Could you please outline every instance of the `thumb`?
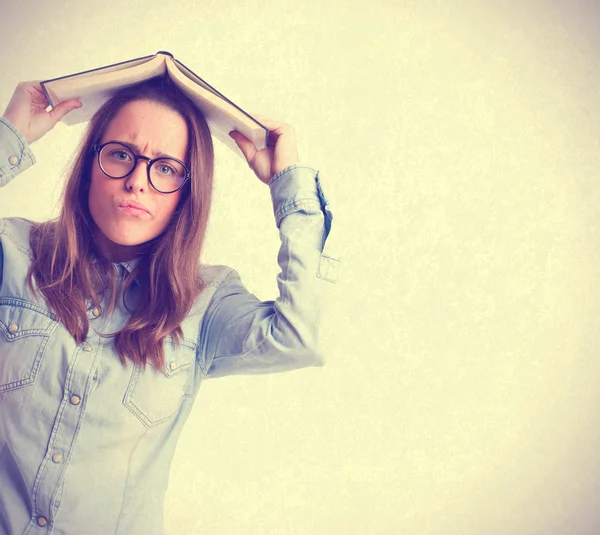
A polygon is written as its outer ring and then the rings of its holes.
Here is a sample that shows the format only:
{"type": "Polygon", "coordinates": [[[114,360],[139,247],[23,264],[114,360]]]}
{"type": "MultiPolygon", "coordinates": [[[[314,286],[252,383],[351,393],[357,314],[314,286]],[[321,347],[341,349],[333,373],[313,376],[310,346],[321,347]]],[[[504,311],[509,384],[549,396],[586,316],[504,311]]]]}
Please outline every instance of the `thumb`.
{"type": "Polygon", "coordinates": [[[60,103],[51,110],[49,114],[55,124],[59,121],[68,113],[82,106],[81,100],[77,99],[72,99],[60,103]]]}

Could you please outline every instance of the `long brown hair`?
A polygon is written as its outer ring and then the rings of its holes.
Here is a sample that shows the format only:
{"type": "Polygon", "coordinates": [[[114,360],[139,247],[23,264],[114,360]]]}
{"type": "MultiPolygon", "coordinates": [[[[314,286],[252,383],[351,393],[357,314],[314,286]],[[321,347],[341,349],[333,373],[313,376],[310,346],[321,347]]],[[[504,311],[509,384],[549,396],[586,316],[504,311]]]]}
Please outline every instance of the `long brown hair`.
{"type": "Polygon", "coordinates": [[[106,102],[93,116],[74,156],[62,197],[61,211],[57,219],[34,225],[31,234],[31,243],[34,259],[28,274],[29,286],[35,292],[34,281],[59,320],[79,344],[85,340],[89,332],[88,309],[99,306],[103,296],[108,292],[107,314],[114,309],[117,293],[115,271],[111,262],[100,253],[95,244],[93,232],[95,225],[88,208],[88,198],[94,154],[93,145],[99,142],[111,120],[125,104],[134,100],[152,100],[167,106],[184,117],[188,130],[188,144],[186,162],[193,178],[186,184],[180,201],[165,231],[159,236],[147,243],[141,260],[130,274],[124,278],[121,289],[124,297],[135,280],[140,285],[139,300],[126,325],[116,333],[112,333],[116,350],[123,365],[129,360],[145,368],[147,360],[160,370],[164,364],[163,341],[169,335],[177,342],[183,337],[180,325],[189,312],[195,299],[203,287],[198,268],[211,206],[214,162],[212,138],[205,118],[189,99],[166,78],[161,77],[122,90],[106,102]]]}

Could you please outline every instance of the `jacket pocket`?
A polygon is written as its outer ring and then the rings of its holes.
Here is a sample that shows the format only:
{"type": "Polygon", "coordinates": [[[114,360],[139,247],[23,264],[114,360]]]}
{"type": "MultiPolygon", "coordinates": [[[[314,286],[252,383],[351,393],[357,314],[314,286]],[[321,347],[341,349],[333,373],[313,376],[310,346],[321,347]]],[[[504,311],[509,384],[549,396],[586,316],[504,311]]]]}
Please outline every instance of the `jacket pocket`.
{"type": "Polygon", "coordinates": [[[135,365],[124,399],[123,403],[145,426],[149,427],[157,425],[168,420],[178,413],[183,399],[188,393],[194,369],[196,350],[196,345],[183,340],[178,347],[168,337],[165,341],[165,363],[163,369],[159,371],[148,363],[145,371],[135,365]]]}
{"type": "Polygon", "coordinates": [[[20,299],[8,298],[0,298],[0,392],[16,389],[32,384],[35,380],[49,339],[58,322],[49,312],[34,304],[20,299]]]}

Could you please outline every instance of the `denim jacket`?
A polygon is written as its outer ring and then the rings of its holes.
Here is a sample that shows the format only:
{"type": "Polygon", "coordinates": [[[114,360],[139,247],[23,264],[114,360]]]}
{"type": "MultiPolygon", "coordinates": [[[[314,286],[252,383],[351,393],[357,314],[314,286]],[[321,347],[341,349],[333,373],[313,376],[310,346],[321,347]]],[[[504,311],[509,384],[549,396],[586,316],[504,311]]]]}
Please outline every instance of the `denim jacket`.
{"type": "MultiPolygon", "coordinates": [[[[198,264],[205,286],[182,325],[183,339],[178,346],[168,337],[165,342],[165,368],[160,372],[148,365],[145,371],[129,362],[124,369],[113,346],[114,339],[98,335],[118,331],[130,316],[121,299],[113,314],[105,314],[102,307],[89,310],[90,330],[87,339],[78,345],[40,295],[36,298],[27,285],[27,273],[32,257],[29,241],[32,222],[21,218],[0,218],[0,534],[92,535],[97,534],[149,535],[163,533],[163,503],[176,443],[203,380],[232,374],[251,374],[280,372],[324,363],[318,348],[318,328],[324,285],[337,279],[339,260],[331,251],[332,208],[323,193],[317,171],[296,164],[273,176],[269,183],[281,245],[277,259],[281,270],[277,278],[279,295],[275,301],[260,301],[244,287],[237,272],[226,266],[198,264]]],[[[23,137],[9,122],[0,118],[0,187],[36,161],[23,137]]],[[[112,264],[120,281],[132,267],[131,263],[112,264]]],[[[134,285],[133,293],[145,290],[134,285]]]]}

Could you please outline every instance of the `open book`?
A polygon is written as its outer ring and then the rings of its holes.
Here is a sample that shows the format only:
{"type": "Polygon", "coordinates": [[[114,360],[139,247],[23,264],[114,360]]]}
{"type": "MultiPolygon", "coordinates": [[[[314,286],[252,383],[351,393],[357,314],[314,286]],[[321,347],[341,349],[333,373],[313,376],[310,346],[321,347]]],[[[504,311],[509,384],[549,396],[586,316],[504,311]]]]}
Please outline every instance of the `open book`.
{"type": "Polygon", "coordinates": [[[119,90],[158,76],[168,76],[196,105],[206,117],[212,134],[241,156],[241,152],[229,135],[230,130],[237,130],[246,136],[260,150],[266,147],[268,135],[268,129],[177,60],[169,52],[159,51],[157,54],[143,57],[54,79],[42,81],[41,85],[52,107],[63,101],[73,98],[81,99],[82,107],[74,110],[63,117],[62,122],[68,125],[73,125],[89,120],[101,105],[119,90]]]}

